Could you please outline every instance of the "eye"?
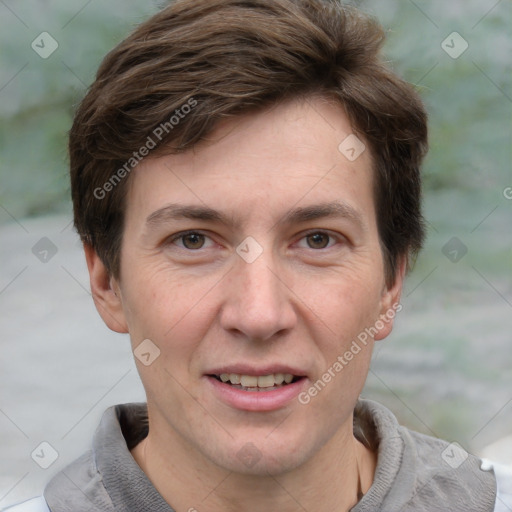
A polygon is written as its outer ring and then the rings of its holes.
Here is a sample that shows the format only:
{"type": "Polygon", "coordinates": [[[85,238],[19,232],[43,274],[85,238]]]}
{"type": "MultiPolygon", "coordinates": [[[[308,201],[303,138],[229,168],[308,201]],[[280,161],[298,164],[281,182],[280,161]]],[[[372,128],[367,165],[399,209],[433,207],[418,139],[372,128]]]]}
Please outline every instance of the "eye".
{"type": "Polygon", "coordinates": [[[182,248],[189,250],[197,250],[205,248],[211,246],[212,240],[204,234],[198,232],[192,231],[190,232],[180,233],[172,237],[171,242],[172,243],[182,248]],[[208,246],[208,241],[210,243],[208,246]]]}
{"type": "Polygon", "coordinates": [[[324,249],[332,246],[336,241],[334,237],[325,232],[318,231],[310,233],[305,236],[299,241],[299,245],[303,248],[318,249],[324,249]],[[304,240],[307,245],[305,248],[302,242],[304,240]]]}

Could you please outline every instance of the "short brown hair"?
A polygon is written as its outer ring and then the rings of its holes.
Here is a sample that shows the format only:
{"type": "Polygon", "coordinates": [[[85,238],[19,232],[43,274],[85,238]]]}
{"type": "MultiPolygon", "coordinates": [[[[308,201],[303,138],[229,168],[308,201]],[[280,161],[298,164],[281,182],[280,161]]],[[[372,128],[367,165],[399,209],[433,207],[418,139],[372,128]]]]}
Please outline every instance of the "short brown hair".
{"type": "Polygon", "coordinates": [[[184,151],[205,138],[221,120],[264,108],[288,99],[318,95],[334,98],[343,106],[355,131],[369,146],[374,163],[377,222],[388,284],[393,283],[400,256],[409,259],[421,248],[424,232],[420,206],[421,196],[420,166],[427,149],[427,118],[422,102],[412,87],[389,70],[378,55],[384,39],[383,30],[376,21],[357,10],[333,0],[177,0],[142,24],[104,58],[94,81],[76,113],[69,140],[71,184],[75,226],[83,242],[94,248],[112,275],[119,276],[127,175],[136,162],[134,155],[152,140],[151,155],[184,151]]]}

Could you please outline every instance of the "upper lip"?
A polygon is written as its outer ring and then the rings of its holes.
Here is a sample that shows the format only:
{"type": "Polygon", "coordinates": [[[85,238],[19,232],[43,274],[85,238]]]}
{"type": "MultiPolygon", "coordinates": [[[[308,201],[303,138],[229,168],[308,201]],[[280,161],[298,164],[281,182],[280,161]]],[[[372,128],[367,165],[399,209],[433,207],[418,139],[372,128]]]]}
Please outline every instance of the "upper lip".
{"type": "Polygon", "coordinates": [[[285,374],[289,374],[300,377],[306,376],[306,372],[296,367],[280,364],[271,364],[263,366],[256,366],[244,363],[237,364],[231,364],[215,368],[204,373],[207,375],[236,374],[254,376],[263,376],[280,373],[285,374]]]}

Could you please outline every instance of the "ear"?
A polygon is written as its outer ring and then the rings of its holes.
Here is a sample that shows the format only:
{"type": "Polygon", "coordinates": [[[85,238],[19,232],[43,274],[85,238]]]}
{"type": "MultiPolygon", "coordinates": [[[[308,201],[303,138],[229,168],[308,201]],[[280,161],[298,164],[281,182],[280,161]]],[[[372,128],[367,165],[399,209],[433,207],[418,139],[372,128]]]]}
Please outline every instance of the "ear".
{"type": "Polygon", "coordinates": [[[112,330],[119,333],[128,333],[127,325],[122,304],[120,289],[116,280],[110,276],[104,264],[94,249],[89,244],[84,244],[84,248],[86,260],[90,278],[90,285],[93,299],[96,307],[105,324],[112,330]]]}
{"type": "Polygon", "coordinates": [[[400,299],[407,267],[407,257],[402,257],[399,261],[396,271],[394,282],[391,287],[385,286],[382,294],[379,321],[380,319],[379,328],[383,323],[383,327],[379,329],[374,338],[376,341],[381,340],[387,337],[393,329],[394,319],[396,315],[402,308],[400,303],[400,299]]]}

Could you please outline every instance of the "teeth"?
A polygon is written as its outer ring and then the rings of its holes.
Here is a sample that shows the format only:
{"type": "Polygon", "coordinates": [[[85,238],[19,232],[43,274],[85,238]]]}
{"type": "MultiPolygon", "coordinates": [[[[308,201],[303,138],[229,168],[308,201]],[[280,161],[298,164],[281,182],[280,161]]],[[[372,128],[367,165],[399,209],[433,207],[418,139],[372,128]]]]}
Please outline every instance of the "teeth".
{"type": "Polygon", "coordinates": [[[241,375],[241,385],[244,387],[257,387],[258,383],[258,377],[254,376],[241,375]]]}
{"type": "Polygon", "coordinates": [[[268,375],[266,376],[259,376],[257,379],[257,383],[258,387],[267,388],[265,387],[270,387],[274,386],[275,381],[273,375],[268,375]]]}
{"type": "Polygon", "coordinates": [[[229,382],[234,385],[241,385],[242,387],[253,388],[259,387],[260,388],[269,388],[275,386],[279,386],[284,383],[288,384],[292,382],[293,378],[293,374],[284,374],[280,373],[261,376],[255,376],[236,374],[232,374],[222,373],[219,377],[222,382],[229,382]]]}

